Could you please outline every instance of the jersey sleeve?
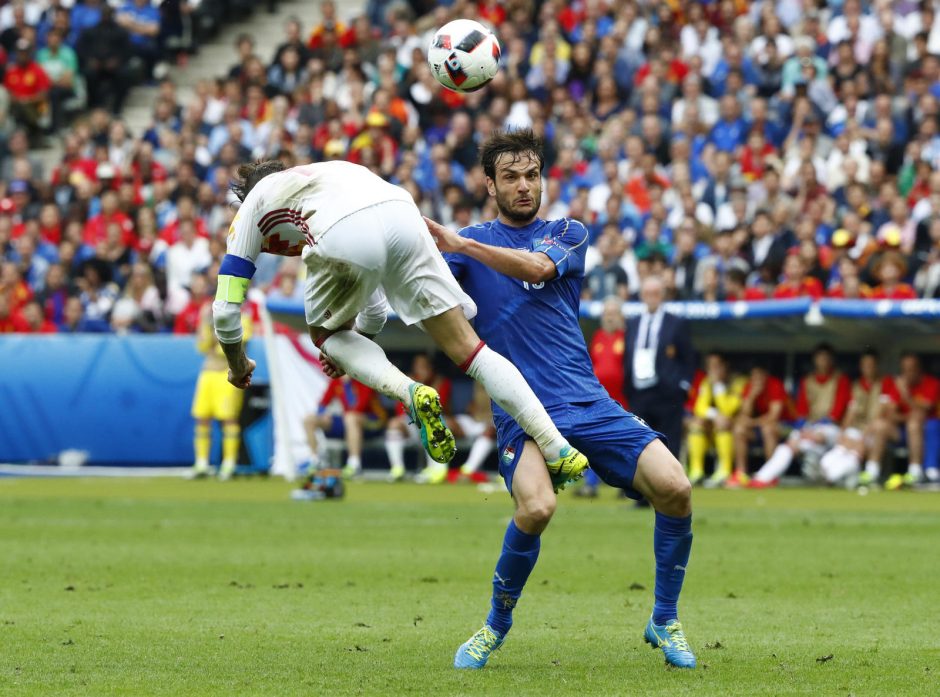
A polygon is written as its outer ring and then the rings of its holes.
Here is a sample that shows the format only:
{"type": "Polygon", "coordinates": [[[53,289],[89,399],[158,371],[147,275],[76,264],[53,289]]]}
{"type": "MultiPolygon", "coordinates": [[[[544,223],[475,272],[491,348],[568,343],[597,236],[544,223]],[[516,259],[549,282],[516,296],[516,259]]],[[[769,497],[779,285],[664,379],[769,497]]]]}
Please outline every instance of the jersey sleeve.
{"type": "Polygon", "coordinates": [[[534,247],[533,251],[545,253],[556,266],[558,278],[568,275],[579,277],[584,276],[585,257],[588,246],[588,232],[585,226],[578,221],[566,218],[558,221],[554,228],[534,247]]]}
{"type": "Polygon", "coordinates": [[[249,282],[255,271],[255,263],[261,252],[262,239],[260,230],[256,224],[254,210],[240,210],[232,221],[227,239],[227,252],[220,265],[216,300],[240,304],[244,302],[249,282]]]}

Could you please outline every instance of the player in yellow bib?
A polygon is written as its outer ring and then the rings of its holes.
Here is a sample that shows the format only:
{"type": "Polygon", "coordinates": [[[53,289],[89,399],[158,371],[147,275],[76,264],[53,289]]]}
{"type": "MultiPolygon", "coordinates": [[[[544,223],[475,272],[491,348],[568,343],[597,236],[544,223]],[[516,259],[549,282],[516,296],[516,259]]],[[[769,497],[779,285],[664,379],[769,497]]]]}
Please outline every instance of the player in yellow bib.
{"type": "MultiPolygon", "coordinates": [[[[241,436],[239,420],[243,402],[244,392],[228,382],[228,364],[221,346],[214,333],[210,305],[206,304],[202,309],[197,334],[197,349],[206,356],[197,381],[191,413],[196,421],[194,439],[195,461],[191,473],[194,478],[206,476],[210,473],[209,458],[211,442],[211,422],[215,420],[221,422],[223,435],[222,448],[222,461],[219,470],[219,479],[226,480],[232,476],[236,468],[241,436]]],[[[240,318],[243,340],[247,341],[251,337],[253,326],[249,316],[243,312],[240,318]]]]}

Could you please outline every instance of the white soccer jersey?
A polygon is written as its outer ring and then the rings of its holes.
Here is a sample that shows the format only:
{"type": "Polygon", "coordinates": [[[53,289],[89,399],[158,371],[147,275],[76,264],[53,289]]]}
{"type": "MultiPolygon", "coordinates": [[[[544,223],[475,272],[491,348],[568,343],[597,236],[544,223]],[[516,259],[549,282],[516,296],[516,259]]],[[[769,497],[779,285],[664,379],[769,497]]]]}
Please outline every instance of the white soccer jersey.
{"type": "Polygon", "coordinates": [[[387,201],[404,201],[414,203],[411,195],[405,190],[387,182],[364,167],[343,161],[330,161],[299,166],[264,177],[249,193],[232,223],[228,238],[227,253],[255,262],[261,252],[290,256],[299,256],[305,245],[316,243],[324,233],[340,220],[360,210],[387,201]]]}

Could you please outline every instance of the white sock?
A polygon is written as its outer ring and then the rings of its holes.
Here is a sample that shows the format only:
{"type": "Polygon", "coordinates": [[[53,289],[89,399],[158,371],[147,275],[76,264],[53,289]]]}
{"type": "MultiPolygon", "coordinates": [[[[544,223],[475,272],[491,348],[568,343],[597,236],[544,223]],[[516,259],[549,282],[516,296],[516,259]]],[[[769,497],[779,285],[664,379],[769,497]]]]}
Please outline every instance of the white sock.
{"type": "Polygon", "coordinates": [[[385,441],[385,446],[390,465],[390,468],[404,468],[404,462],[405,440],[401,432],[393,428],[387,431],[385,441]]]}
{"type": "Polygon", "coordinates": [[[209,467],[209,463],[208,459],[199,458],[201,459],[197,459],[194,465],[194,469],[197,471],[208,471],[209,467]]]}
{"type": "Polygon", "coordinates": [[[868,460],[865,464],[865,471],[868,475],[874,479],[878,479],[880,476],[880,462],[873,460],[868,460]]]}
{"type": "Polygon", "coordinates": [[[914,480],[921,481],[923,478],[923,469],[922,464],[918,463],[910,463],[908,467],[908,473],[914,480]]]}
{"type": "Polygon", "coordinates": [[[787,443],[781,443],[776,448],[771,457],[760,469],[754,476],[754,479],[760,482],[768,483],[778,478],[787,470],[793,459],[794,455],[793,449],[787,443]]]}
{"type": "Polygon", "coordinates": [[[506,411],[535,442],[547,461],[553,461],[559,458],[562,449],[569,444],[557,429],[542,405],[517,368],[504,357],[484,345],[478,352],[465,372],[481,384],[493,401],[506,411]]]}
{"type": "Polygon", "coordinates": [[[357,470],[361,469],[361,460],[360,456],[349,455],[347,459],[346,468],[357,470]]]}
{"type": "Polygon", "coordinates": [[[409,409],[411,402],[409,389],[413,381],[404,374],[390,362],[382,348],[376,343],[356,332],[344,330],[330,336],[320,344],[322,350],[344,370],[352,378],[384,394],[400,401],[409,409]]]}
{"type": "Polygon", "coordinates": [[[474,473],[480,468],[492,450],[495,444],[494,440],[488,436],[482,435],[475,439],[472,446],[466,462],[461,466],[461,473],[468,475],[474,473]]]}
{"type": "Polygon", "coordinates": [[[936,467],[929,467],[925,469],[926,480],[933,483],[940,481],[940,470],[936,467]]]}

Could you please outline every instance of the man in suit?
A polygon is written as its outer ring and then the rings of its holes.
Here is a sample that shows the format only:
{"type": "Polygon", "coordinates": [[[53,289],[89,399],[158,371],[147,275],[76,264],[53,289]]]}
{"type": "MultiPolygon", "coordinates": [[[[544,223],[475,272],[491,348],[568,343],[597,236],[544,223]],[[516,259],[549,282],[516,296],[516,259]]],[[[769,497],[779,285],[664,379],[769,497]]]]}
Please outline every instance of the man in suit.
{"type": "Polygon", "coordinates": [[[647,421],[651,427],[666,436],[669,450],[678,458],[681,442],[684,405],[694,375],[695,361],[688,325],[683,318],[666,313],[662,305],[665,293],[663,281],[659,277],[649,276],[642,282],[640,297],[646,308],[639,316],[630,319],[627,323],[625,361],[625,391],[633,412],[647,421]]]}

